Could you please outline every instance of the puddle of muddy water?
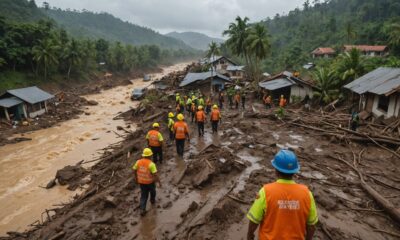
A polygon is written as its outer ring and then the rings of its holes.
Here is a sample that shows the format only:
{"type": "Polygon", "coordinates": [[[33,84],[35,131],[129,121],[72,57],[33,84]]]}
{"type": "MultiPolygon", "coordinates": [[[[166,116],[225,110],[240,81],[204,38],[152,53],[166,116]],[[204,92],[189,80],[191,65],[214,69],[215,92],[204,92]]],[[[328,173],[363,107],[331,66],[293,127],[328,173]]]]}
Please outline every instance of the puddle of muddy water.
{"type": "MultiPolygon", "coordinates": [[[[132,80],[132,85],[118,87],[103,91],[99,94],[84,96],[89,100],[96,100],[99,105],[87,107],[86,111],[91,115],[82,114],[78,119],[70,120],[48,129],[43,129],[33,132],[24,134],[24,136],[33,140],[4,146],[0,148],[0,207],[0,235],[4,235],[8,231],[24,231],[28,225],[40,218],[41,213],[47,209],[54,208],[53,204],[70,201],[75,193],[58,186],[50,190],[43,189],[38,186],[45,186],[55,175],[56,171],[67,165],[73,165],[82,160],[90,160],[102,154],[99,150],[121,140],[113,131],[117,131],[116,127],[125,125],[124,120],[112,120],[118,113],[127,111],[139,103],[130,101],[130,94],[133,88],[147,86],[149,82],[144,82],[140,79],[132,80]]],[[[184,63],[165,68],[163,74],[155,74],[155,78],[182,69],[188,64],[184,63]]]]}

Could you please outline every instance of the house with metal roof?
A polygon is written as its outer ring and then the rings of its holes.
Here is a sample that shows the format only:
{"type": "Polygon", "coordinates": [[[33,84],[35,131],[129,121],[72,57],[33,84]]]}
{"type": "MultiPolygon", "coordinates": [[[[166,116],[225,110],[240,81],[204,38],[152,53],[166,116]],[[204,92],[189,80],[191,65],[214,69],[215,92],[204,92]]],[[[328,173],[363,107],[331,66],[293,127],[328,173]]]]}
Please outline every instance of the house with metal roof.
{"type": "Polygon", "coordinates": [[[245,66],[235,66],[229,65],[226,70],[228,74],[233,81],[240,81],[244,79],[245,73],[245,66]]]}
{"type": "Polygon", "coordinates": [[[391,68],[381,67],[363,76],[344,86],[346,88],[360,96],[359,107],[360,110],[364,110],[372,114],[377,117],[383,116],[385,118],[396,117],[400,117],[400,68],[391,68]]]}
{"type": "Polygon", "coordinates": [[[281,73],[271,77],[268,79],[259,83],[259,87],[260,87],[270,95],[274,100],[279,99],[280,95],[284,95],[286,99],[290,100],[295,97],[303,100],[308,95],[311,99],[313,95],[314,84],[301,79],[290,72],[285,71],[281,73]]]}
{"type": "Polygon", "coordinates": [[[203,92],[209,92],[211,88],[212,87],[213,92],[217,92],[225,88],[225,84],[233,81],[228,77],[217,72],[213,71],[208,72],[192,73],[188,73],[180,84],[179,86],[188,89],[199,89],[203,92]]]}
{"type": "Polygon", "coordinates": [[[343,48],[344,52],[349,52],[353,49],[358,49],[364,56],[368,56],[372,57],[377,56],[384,56],[388,55],[389,51],[388,47],[384,45],[377,45],[379,46],[373,45],[344,45],[343,48]]]}
{"type": "Polygon", "coordinates": [[[216,71],[222,74],[227,74],[227,68],[230,66],[237,66],[237,64],[230,59],[224,56],[212,56],[209,58],[205,58],[201,60],[200,59],[200,64],[203,65],[205,65],[210,64],[214,71],[216,71]]]}
{"type": "Polygon", "coordinates": [[[33,118],[47,112],[47,102],[55,97],[54,96],[42,90],[35,86],[31,87],[23,88],[18,89],[8,90],[2,95],[0,97],[0,107],[4,110],[0,112],[0,117],[4,117],[9,120],[17,120],[28,117],[33,118]]]}
{"type": "Polygon", "coordinates": [[[336,51],[332,48],[328,47],[319,47],[312,51],[311,54],[313,58],[330,58],[335,56],[336,55],[336,51]]]}

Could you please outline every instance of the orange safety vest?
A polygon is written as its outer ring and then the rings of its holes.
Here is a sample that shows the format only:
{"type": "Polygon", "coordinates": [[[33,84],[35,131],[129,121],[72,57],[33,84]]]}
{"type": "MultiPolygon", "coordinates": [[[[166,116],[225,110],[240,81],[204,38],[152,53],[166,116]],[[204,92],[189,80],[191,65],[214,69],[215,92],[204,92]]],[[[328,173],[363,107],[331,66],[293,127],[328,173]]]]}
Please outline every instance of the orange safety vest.
{"type": "Polygon", "coordinates": [[[150,165],[152,162],[151,160],[145,158],[138,160],[136,173],[137,175],[137,180],[139,184],[150,184],[154,182],[153,175],[150,171],[150,165]]]}
{"type": "Polygon", "coordinates": [[[148,136],[149,146],[152,147],[160,147],[161,145],[160,141],[158,139],[159,131],[155,130],[151,130],[148,132],[148,136]]]}
{"type": "Polygon", "coordinates": [[[279,105],[280,107],[284,107],[286,104],[286,99],[285,98],[281,98],[280,101],[279,105]]]}
{"type": "Polygon", "coordinates": [[[265,101],[266,104],[270,104],[271,102],[271,97],[267,96],[269,97],[266,97],[264,101],[265,101]]]}
{"type": "Polygon", "coordinates": [[[238,94],[237,93],[234,97],[235,102],[240,102],[240,95],[238,94]]]}
{"type": "Polygon", "coordinates": [[[202,111],[198,111],[196,114],[196,121],[199,122],[204,122],[206,118],[206,116],[204,112],[205,111],[200,110],[202,111]]]}
{"type": "Polygon", "coordinates": [[[188,128],[186,123],[182,121],[179,121],[174,124],[175,135],[175,139],[181,140],[186,138],[186,134],[188,133],[188,128]]]}
{"type": "Polygon", "coordinates": [[[207,106],[211,106],[212,104],[211,100],[209,99],[207,99],[206,104],[207,106]]]}
{"type": "Polygon", "coordinates": [[[191,106],[191,111],[194,112],[196,111],[196,106],[197,105],[193,104],[191,106]]]}
{"type": "Polygon", "coordinates": [[[260,225],[259,234],[259,240],[287,240],[298,239],[300,240],[305,238],[306,230],[306,224],[311,205],[311,200],[308,187],[300,184],[292,184],[273,183],[264,185],[264,189],[266,197],[266,201],[267,209],[263,220],[260,225]]]}
{"type": "Polygon", "coordinates": [[[218,109],[213,109],[211,113],[211,121],[219,121],[220,119],[220,113],[218,109]]]}

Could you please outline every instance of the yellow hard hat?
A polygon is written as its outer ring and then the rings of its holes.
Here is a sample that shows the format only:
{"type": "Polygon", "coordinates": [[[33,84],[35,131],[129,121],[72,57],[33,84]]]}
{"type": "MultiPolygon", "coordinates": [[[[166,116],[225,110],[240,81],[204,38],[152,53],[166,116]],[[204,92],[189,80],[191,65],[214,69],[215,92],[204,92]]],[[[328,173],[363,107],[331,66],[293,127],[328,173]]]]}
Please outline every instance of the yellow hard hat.
{"type": "Polygon", "coordinates": [[[284,95],[281,95],[281,98],[284,98],[284,95]]]}
{"type": "Polygon", "coordinates": [[[213,109],[218,109],[218,106],[217,105],[213,105],[213,109]]]}
{"type": "Polygon", "coordinates": [[[155,128],[159,128],[160,127],[159,123],[153,123],[152,127],[155,128]]]}
{"type": "Polygon", "coordinates": [[[169,119],[170,118],[174,117],[174,113],[170,112],[168,115],[169,119]]]}
{"type": "Polygon", "coordinates": [[[199,107],[198,105],[198,110],[202,110],[203,108],[203,106],[201,104],[199,107]]]}
{"type": "Polygon", "coordinates": [[[153,153],[151,149],[150,148],[146,148],[143,150],[142,157],[149,157],[153,155],[153,153]]]}
{"type": "Polygon", "coordinates": [[[185,119],[184,118],[183,114],[178,114],[177,117],[177,119],[181,121],[181,120],[185,119]]]}
{"type": "Polygon", "coordinates": [[[178,96],[181,94],[177,93],[175,94],[178,96]]]}

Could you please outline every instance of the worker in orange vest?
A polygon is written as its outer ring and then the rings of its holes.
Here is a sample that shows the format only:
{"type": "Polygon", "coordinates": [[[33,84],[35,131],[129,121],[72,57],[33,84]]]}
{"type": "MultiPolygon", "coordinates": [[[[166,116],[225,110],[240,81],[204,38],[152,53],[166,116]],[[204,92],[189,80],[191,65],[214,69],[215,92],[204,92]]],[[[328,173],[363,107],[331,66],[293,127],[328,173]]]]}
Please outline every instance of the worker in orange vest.
{"type": "Polygon", "coordinates": [[[203,106],[200,105],[198,108],[198,111],[196,113],[196,120],[198,127],[198,131],[199,137],[202,136],[204,136],[204,124],[206,120],[206,116],[203,110],[203,106]]]}
{"type": "Polygon", "coordinates": [[[276,182],[264,185],[259,191],[254,202],[247,215],[249,223],[247,238],[249,240],[254,239],[254,233],[259,225],[259,240],[269,240],[276,239],[283,240],[302,239],[311,240],[315,231],[315,225],[318,221],[316,205],[312,194],[308,187],[304,185],[296,183],[293,179],[293,175],[299,172],[300,167],[296,155],[292,152],[288,150],[280,150],[275,156],[272,161],[272,165],[275,169],[278,180],[276,182]]]}
{"type": "Polygon", "coordinates": [[[212,125],[212,131],[213,133],[217,133],[218,131],[218,123],[222,121],[221,113],[220,112],[217,105],[214,105],[210,116],[210,120],[212,125]]]}
{"type": "Polygon", "coordinates": [[[156,187],[155,182],[158,182],[161,188],[161,183],[159,178],[157,174],[157,169],[155,163],[150,160],[150,159],[153,154],[151,148],[144,148],[142,155],[142,159],[139,160],[133,165],[135,183],[136,181],[140,186],[141,191],[140,206],[140,213],[143,217],[146,212],[146,207],[149,194],[150,194],[150,201],[153,206],[156,201],[156,187]]]}
{"type": "Polygon", "coordinates": [[[239,91],[237,91],[234,97],[234,100],[236,109],[240,108],[239,107],[240,99],[241,98],[240,95],[239,91]]]}
{"type": "Polygon", "coordinates": [[[175,136],[176,148],[177,154],[182,157],[183,157],[185,142],[186,138],[190,143],[190,139],[188,127],[186,123],[185,121],[184,123],[184,118],[183,114],[178,114],[177,117],[178,122],[175,122],[174,127],[175,136]]]}
{"type": "Polygon", "coordinates": [[[158,124],[160,123],[153,123],[152,127],[154,128],[148,132],[146,136],[147,142],[148,140],[148,145],[151,149],[153,153],[153,160],[155,163],[159,163],[161,164],[163,160],[163,153],[162,148],[164,140],[162,135],[159,130],[160,125],[158,124]]]}
{"type": "Polygon", "coordinates": [[[211,111],[212,105],[211,96],[208,96],[207,100],[206,101],[206,114],[208,115],[211,111]]]}
{"type": "Polygon", "coordinates": [[[270,109],[271,108],[272,100],[272,99],[270,95],[265,95],[264,98],[264,103],[266,107],[266,109],[270,109]]]}
{"type": "Polygon", "coordinates": [[[282,109],[283,108],[286,106],[287,101],[284,96],[285,95],[281,95],[279,103],[279,105],[282,109]]]}
{"type": "Polygon", "coordinates": [[[193,123],[195,119],[196,115],[196,105],[194,101],[191,105],[191,122],[193,123]]]}

